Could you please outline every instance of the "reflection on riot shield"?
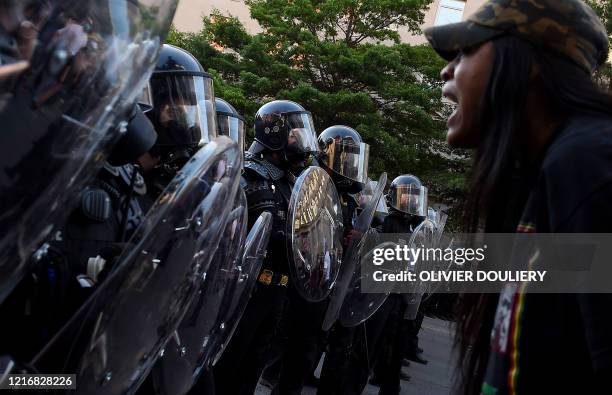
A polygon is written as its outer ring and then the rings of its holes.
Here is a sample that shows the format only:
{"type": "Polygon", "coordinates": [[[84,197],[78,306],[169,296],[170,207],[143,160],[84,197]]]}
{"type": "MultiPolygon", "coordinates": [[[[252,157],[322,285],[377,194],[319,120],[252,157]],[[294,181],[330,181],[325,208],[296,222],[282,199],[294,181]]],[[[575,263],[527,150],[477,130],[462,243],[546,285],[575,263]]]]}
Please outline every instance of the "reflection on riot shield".
{"type": "Polygon", "coordinates": [[[436,213],[436,217],[437,221],[435,223],[436,228],[436,232],[435,245],[438,246],[440,242],[441,238],[443,234],[448,216],[445,212],[441,210],[437,210],[436,213]]]}
{"type": "Polygon", "coordinates": [[[365,236],[369,230],[379,201],[382,196],[387,179],[386,172],[380,176],[377,186],[372,195],[371,199],[365,206],[363,210],[357,219],[354,228],[354,234],[344,255],[338,280],[331,295],[329,304],[325,316],[322,327],[324,331],[330,330],[335,321],[339,316],[341,308],[346,296],[353,289],[350,289],[351,284],[355,284],[355,277],[359,279],[360,266],[362,247],[365,241],[365,236]]]}
{"type": "Polygon", "coordinates": [[[53,340],[31,363],[38,371],[51,372],[63,371],[77,374],[77,392],[85,394],[106,394],[133,393],[150,370],[165,344],[178,327],[208,270],[212,256],[218,244],[231,207],[227,203],[236,197],[242,160],[236,144],[222,135],[198,151],[176,176],[159,197],[130,241],[131,247],[124,251],[116,267],[97,291],[53,340]],[[61,354],[66,361],[57,361],[61,354]]]}
{"type": "Polygon", "coordinates": [[[119,123],[125,120],[132,105],[150,77],[160,46],[168,31],[178,0],[123,1],[117,0],[84,0],[80,1],[12,1],[2,3],[0,27],[0,116],[0,208],[0,302],[4,299],[24,273],[31,256],[53,229],[66,219],[84,186],[103,164],[106,152],[121,135],[119,123]]]}
{"type": "MultiPolygon", "coordinates": [[[[405,315],[406,320],[415,318],[423,296],[428,290],[428,285],[420,281],[419,273],[423,271],[428,271],[435,270],[428,261],[419,261],[413,267],[408,269],[415,272],[417,281],[413,282],[412,292],[404,294],[404,299],[407,304],[405,315]]],[[[423,249],[435,247],[436,237],[436,226],[431,220],[425,219],[413,232],[409,240],[409,248],[414,249],[421,248],[423,249]]]]}
{"type": "Polygon", "coordinates": [[[329,295],[338,275],[342,258],[342,241],[343,231],[342,212],[338,194],[331,177],[321,168],[312,166],[305,170],[296,181],[289,204],[288,213],[287,229],[292,280],[297,291],[306,301],[317,302],[321,301],[329,295]]]}
{"type": "MultiPolygon", "coordinates": [[[[379,182],[369,179],[364,188],[361,192],[357,194],[359,203],[362,208],[366,206],[368,202],[372,199],[373,194],[376,189],[379,182]]],[[[375,210],[375,217],[377,217],[382,221],[389,212],[387,204],[385,199],[381,197],[378,202],[377,206],[375,210]]]]}
{"type": "Polygon", "coordinates": [[[218,361],[230,340],[244,312],[255,286],[266,252],[272,227],[272,215],[268,212],[264,212],[259,217],[248,234],[245,245],[241,264],[234,274],[237,277],[232,294],[232,300],[228,308],[223,315],[224,318],[219,328],[224,330],[219,334],[212,358],[209,362],[212,366],[218,361]]]}
{"type": "Polygon", "coordinates": [[[239,189],[222,231],[222,236],[216,251],[209,251],[208,254],[214,255],[209,268],[202,279],[198,292],[174,335],[170,339],[164,348],[163,355],[156,363],[152,372],[155,388],[159,394],[177,395],[187,393],[197,379],[202,368],[210,356],[224,325],[224,313],[230,307],[234,285],[239,280],[235,274],[240,264],[246,236],[247,218],[247,205],[245,193],[239,189]]]}
{"type": "MultiPolygon", "coordinates": [[[[410,236],[409,243],[409,248],[413,249],[422,248],[431,248],[435,247],[436,235],[436,227],[434,223],[428,219],[426,219],[418,225],[410,236]]],[[[419,261],[414,266],[414,271],[417,275],[422,271],[426,271],[434,269],[430,266],[430,262],[424,261],[419,261]]],[[[424,293],[427,289],[426,285],[418,281],[414,282],[414,293],[424,293]]]]}

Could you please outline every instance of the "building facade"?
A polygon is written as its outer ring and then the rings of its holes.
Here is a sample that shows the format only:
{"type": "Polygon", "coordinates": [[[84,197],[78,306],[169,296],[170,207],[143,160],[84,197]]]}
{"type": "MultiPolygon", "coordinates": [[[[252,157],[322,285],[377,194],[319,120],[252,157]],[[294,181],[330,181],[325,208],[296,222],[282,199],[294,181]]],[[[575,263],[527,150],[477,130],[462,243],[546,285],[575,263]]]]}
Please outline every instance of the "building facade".
{"type": "MultiPolygon", "coordinates": [[[[202,26],[202,17],[210,15],[213,9],[218,9],[224,14],[230,14],[237,17],[245,26],[250,33],[256,33],[261,30],[258,24],[250,16],[249,10],[243,0],[180,0],[174,20],[174,25],[178,30],[194,32],[200,30],[202,26]]],[[[487,0],[434,0],[426,14],[423,27],[456,22],[463,20],[483,4],[487,0]]],[[[420,44],[426,41],[422,35],[413,35],[401,28],[399,32],[403,42],[414,44],[420,44]]]]}

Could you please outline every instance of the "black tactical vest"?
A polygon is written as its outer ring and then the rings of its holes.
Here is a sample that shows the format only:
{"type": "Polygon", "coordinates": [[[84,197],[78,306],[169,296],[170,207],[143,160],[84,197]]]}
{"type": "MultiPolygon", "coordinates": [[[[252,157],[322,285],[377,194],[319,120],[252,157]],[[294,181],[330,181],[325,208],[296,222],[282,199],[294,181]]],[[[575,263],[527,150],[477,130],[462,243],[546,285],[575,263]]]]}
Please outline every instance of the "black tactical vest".
{"type": "Polygon", "coordinates": [[[295,180],[292,174],[285,172],[259,156],[246,151],[245,156],[244,174],[241,183],[246,195],[248,207],[249,230],[262,212],[269,211],[273,216],[272,229],[266,257],[263,263],[263,268],[286,274],[289,274],[287,247],[287,212],[293,186],[295,180]]]}

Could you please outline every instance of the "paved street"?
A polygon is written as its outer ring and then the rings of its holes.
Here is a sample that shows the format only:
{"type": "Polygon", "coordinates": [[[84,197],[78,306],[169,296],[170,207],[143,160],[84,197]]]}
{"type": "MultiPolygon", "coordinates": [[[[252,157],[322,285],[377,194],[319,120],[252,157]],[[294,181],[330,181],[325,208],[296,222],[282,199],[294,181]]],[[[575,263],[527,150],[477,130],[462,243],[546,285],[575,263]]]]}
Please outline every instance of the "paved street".
{"type": "MultiPolygon", "coordinates": [[[[413,362],[407,371],[411,377],[411,382],[402,382],[402,395],[447,395],[451,393],[452,376],[455,364],[455,360],[451,355],[454,333],[447,321],[425,318],[419,337],[419,342],[424,351],[424,357],[430,362],[426,365],[421,365],[413,362]]],[[[375,394],[378,392],[374,391],[368,394],[375,394]]]]}
{"type": "MultiPolygon", "coordinates": [[[[421,346],[424,350],[424,356],[429,362],[426,366],[414,363],[406,370],[411,377],[411,382],[402,382],[402,395],[446,395],[450,394],[452,379],[452,374],[454,370],[454,359],[451,355],[453,338],[453,330],[448,322],[436,319],[425,318],[419,337],[421,346]]],[[[368,385],[363,395],[377,395],[379,388],[368,385]]],[[[269,389],[261,385],[257,389],[256,395],[269,395],[269,389]]],[[[306,387],[302,395],[316,395],[316,388],[306,387]]]]}

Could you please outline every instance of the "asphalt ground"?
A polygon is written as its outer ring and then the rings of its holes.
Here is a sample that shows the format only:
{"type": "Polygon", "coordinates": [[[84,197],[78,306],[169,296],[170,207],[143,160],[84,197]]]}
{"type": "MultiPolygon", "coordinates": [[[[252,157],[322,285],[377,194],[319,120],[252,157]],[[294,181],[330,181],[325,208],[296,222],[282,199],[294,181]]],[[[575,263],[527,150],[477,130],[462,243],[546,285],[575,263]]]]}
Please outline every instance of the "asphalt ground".
{"type": "MultiPolygon", "coordinates": [[[[429,363],[425,365],[412,362],[409,367],[402,368],[412,378],[408,382],[402,381],[401,395],[448,395],[452,393],[453,373],[455,369],[455,361],[452,350],[454,331],[453,327],[449,322],[426,317],[423,322],[421,331],[419,335],[419,346],[424,349],[423,356],[429,363]]],[[[378,387],[368,385],[363,394],[368,395],[378,395],[378,387]]],[[[260,384],[257,388],[256,395],[266,395],[270,394],[270,389],[260,384]]],[[[316,395],[316,388],[305,387],[302,395],[316,395]]]]}

